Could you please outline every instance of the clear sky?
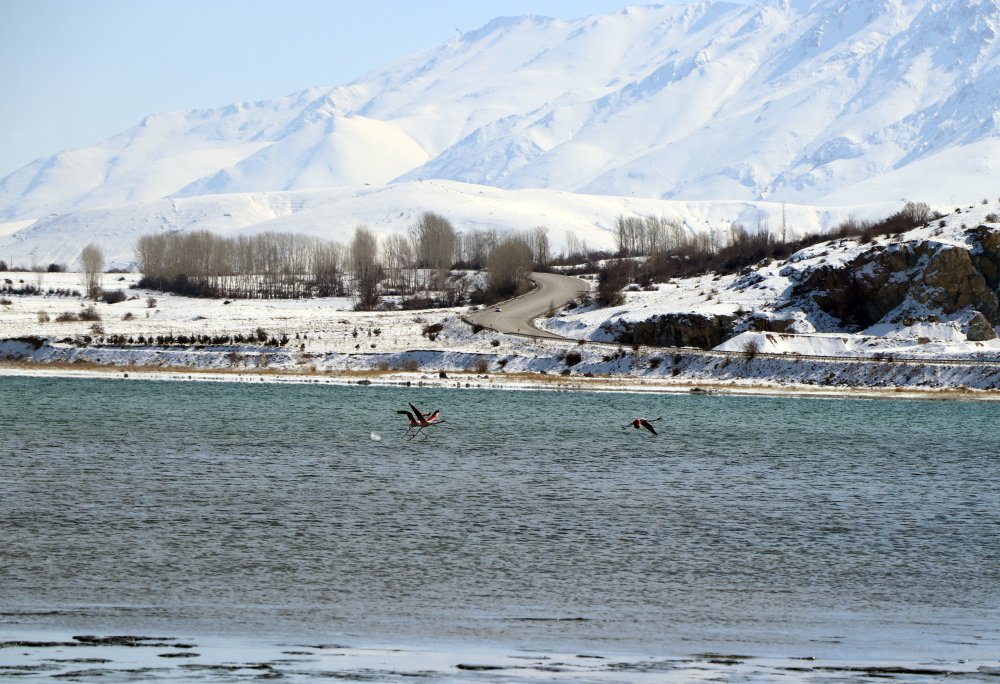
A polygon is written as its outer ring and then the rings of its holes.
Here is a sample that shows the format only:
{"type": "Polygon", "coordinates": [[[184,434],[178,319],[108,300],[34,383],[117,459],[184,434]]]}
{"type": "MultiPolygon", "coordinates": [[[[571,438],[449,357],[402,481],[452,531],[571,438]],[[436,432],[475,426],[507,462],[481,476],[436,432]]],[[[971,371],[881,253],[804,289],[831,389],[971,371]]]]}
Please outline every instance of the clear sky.
{"type": "MultiPolygon", "coordinates": [[[[617,11],[627,5],[651,3],[623,0],[0,0],[0,178],[37,158],[67,149],[91,145],[137,124],[146,115],[161,112],[214,107],[281,96],[315,86],[343,85],[394,59],[450,39],[456,32],[476,29],[495,17],[532,14],[568,19],[617,11]]],[[[683,0],[660,0],[683,5],[683,0]]]]}

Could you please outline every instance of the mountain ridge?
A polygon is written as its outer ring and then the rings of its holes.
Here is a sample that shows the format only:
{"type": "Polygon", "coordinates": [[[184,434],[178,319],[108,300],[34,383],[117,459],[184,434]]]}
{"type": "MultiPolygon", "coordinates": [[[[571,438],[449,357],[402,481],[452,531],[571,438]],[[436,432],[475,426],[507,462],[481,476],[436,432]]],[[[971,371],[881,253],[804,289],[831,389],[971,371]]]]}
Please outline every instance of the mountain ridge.
{"type": "MultiPolygon", "coordinates": [[[[917,199],[945,207],[996,192],[995,152],[1000,134],[1000,0],[961,0],[949,4],[922,0],[764,0],[751,6],[704,1],[685,6],[643,6],[572,21],[533,16],[498,18],[477,29],[373,71],[347,85],[314,88],[269,100],[148,116],[135,127],[95,145],[39,159],[0,180],[0,216],[9,226],[93,209],[146,204],[171,199],[406,184],[432,179],[467,184],[474,195],[482,185],[512,191],[539,189],[608,197],[682,201],[766,202],[853,208],[917,199]]],[[[29,237],[0,223],[0,249],[29,237]]]]}

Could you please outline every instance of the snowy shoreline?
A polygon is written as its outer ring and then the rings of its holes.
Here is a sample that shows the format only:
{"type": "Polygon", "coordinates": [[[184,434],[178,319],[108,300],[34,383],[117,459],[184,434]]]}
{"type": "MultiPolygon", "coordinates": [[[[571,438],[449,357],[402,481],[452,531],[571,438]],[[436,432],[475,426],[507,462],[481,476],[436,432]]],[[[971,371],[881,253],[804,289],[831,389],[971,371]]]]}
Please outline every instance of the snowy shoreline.
{"type": "Polygon", "coordinates": [[[649,378],[611,377],[568,377],[521,374],[485,374],[451,372],[446,378],[422,372],[370,371],[350,371],[319,373],[284,371],[223,371],[195,368],[167,368],[132,366],[114,369],[87,363],[45,365],[32,363],[0,361],[0,377],[64,378],[175,382],[199,382],[352,385],[360,387],[398,387],[516,391],[591,392],[659,394],[689,394],[694,396],[729,395],[848,399],[945,400],[968,401],[1000,401],[1000,391],[962,388],[854,387],[824,387],[805,384],[770,383],[763,381],[738,383],[717,380],[683,381],[649,378]]]}

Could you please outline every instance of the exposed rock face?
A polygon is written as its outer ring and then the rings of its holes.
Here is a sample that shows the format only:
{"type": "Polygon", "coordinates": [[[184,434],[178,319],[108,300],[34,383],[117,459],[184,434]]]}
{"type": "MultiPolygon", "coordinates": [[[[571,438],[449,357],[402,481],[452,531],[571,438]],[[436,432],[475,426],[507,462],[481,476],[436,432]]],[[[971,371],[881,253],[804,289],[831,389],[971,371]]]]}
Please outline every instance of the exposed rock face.
{"type": "Polygon", "coordinates": [[[694,313],[682,313],[660,315],[641,322],[632,323],[619,321],[605,328],[614,334],[616,341],[626,344],[640,344],[656,346],[687,346],[711,349],[732,336],[735,319],[728,316],[717,316],[694,313]]]}
{"type": "Polygon", "coordinates": [[[891,315],[890,322],[897,322],[911,312],[920,309],[952,314],[965,310],[979,310],[991,324],[1000,322],[1000,305],[993,279],[1000,278],[1000,234],[986,230],[983,234],[970,237],[970,249],[928,241],[916,241],[875,248],[842,265],[819,267],[808,273],[793,288],[792,297],[811,299],[824,312],[840,320],[846,326],[861,330],[891,315]]]}
{"type": "Polygon", "coordinates": [[[968,340],[973,342],[988,341],[995,339],[997,337],[996,332],[991,324],[982,313],[976,312],[964,327],[964,331],[968,340]]]}
{"type": "Polygon", "coordinates": [[[990,229],[983,224],[966,232],[971,248],[970,254],[974,265],[986,280],[988,286],[996,292],[1000,290],[1000,231],[990,229]]]}
{"type": "Polygon", "coordinates": [[[797,321],[793,318],[780,318],[756,314],[749,319],[749,325],[752,330],[760,332],[789,333],[793,332],[797,321]]]}

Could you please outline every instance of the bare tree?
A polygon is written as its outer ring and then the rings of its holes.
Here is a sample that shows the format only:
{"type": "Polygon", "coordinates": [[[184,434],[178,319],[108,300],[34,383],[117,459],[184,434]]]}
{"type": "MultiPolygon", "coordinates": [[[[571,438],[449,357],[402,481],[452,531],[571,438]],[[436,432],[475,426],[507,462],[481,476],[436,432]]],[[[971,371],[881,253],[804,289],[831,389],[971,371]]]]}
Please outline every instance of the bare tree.
{"type": "Polygon", "coordinates": [[[463,251],[461,260],[468,266],[472,268],[483,268],[490,252],[499,241],[499,237],[495,229],[484,230],[474,229],[464,234],[462,242],[463,251]]]}
{"type": "Polygon", "coordinates": [[[373,310],[378,303],[379,297],[378,284],[381,279],[381,266],[378,260],[378,239],[374,232],[368,227],[364,225],[357,225],[351,244],[350,250],[352,269],[354,274],[355,292],[358,299],[358,308],[362,310],[373,310]]]}
{"type": "Polygon", "coordinates": [[[573,232],[568,231],[565,233],[566,249],[566,259],[571,261],[585,257],[586,253],[586,247],[582,240],[573,232]]]}
{"type": "Polygon", "coordinates": [[[400,234],[391,234],[384,237],[382,249],[382,260],[386,270],[386,275],[391,286],[400,290],[404,293],[414,285],[408,281],[407,273],[414,263],[413,251],[409,242],[406,237],[400,234]]]}
{"type": "Polygon", "coordinates": [[[32,259],[31,271],[35,274],[35,286],[40,290],[42,289],[45,272],[45,268],[38,264],[37,259],[37,255],[33,254],[32,259]]]}
{"type": "Polygon", "coordinates": [[[312,272],[318,296],[333,296],[341,293],[343,289],[341,276],[343,255],[341,245],[317,240],[314,245],[314,251],[312,259],[312,272]]]}
{"type": "Polygon", "coordinates": [[[539,226],[528,230],[527,239],[531,248],[533,261],[540,267],[546,267],[551,259],[549,242],[547,234],[548,230],[545,226],[539,226]]]}
{"type": "Polygon", "coordinates": [[[102,274],[104,266],[104,256],[100,247],[92,243],[90,243],[81,250],[80,263],[84,273],[84,279],[83,286],[88,296],[95,300],[100,296],[102,289],[102,274]]]}
{"type": "Polygon", "coordinates": [[[532,251],[528,240],[519,235],[509,235],[503,239],[491,252],[487,260],[488,278],[488,290],[493,297],[498,299],[515,294],[520,283],[526,280],[532,269],[532,251]]]}
{"type": "Polygon", "coordinates": [[[432,212],[425,212],[415,225],[411,227],[411,233],[415,247],[418,267],[433,269],[433,284],[437,287],[443,287],[454,258],[456,237],[454,228],[449,220],[432,212]]]}

